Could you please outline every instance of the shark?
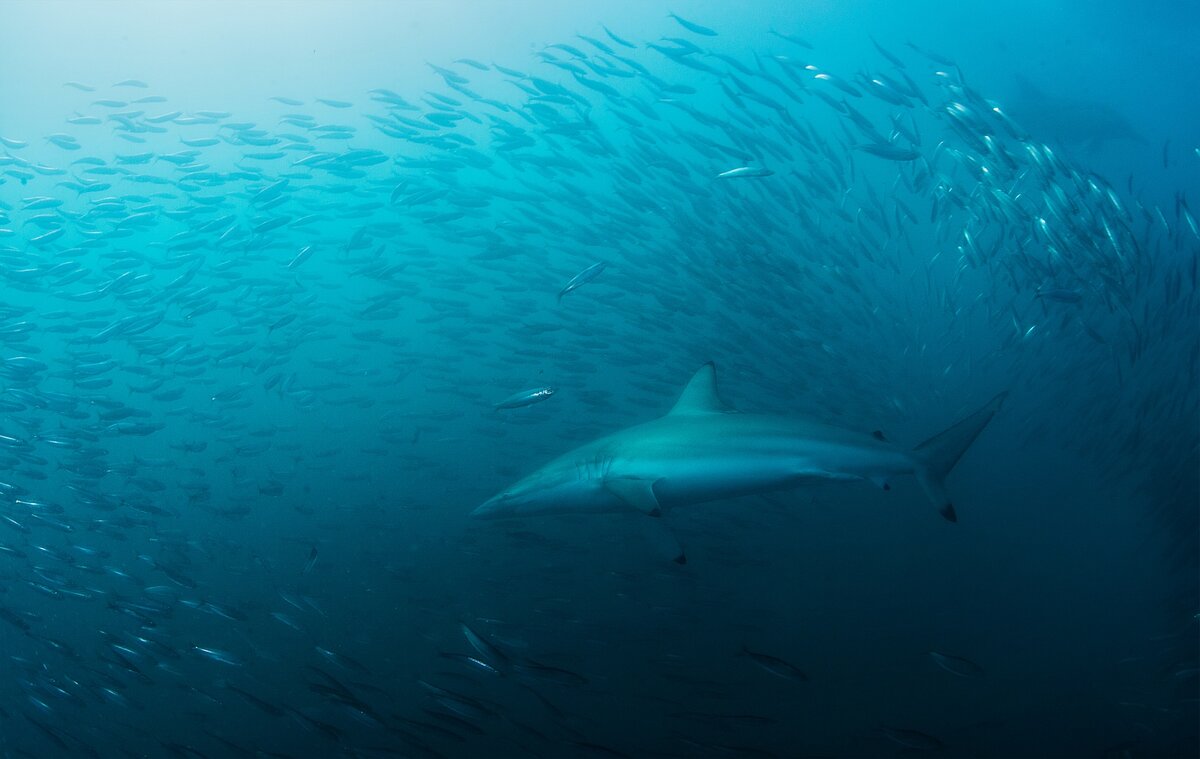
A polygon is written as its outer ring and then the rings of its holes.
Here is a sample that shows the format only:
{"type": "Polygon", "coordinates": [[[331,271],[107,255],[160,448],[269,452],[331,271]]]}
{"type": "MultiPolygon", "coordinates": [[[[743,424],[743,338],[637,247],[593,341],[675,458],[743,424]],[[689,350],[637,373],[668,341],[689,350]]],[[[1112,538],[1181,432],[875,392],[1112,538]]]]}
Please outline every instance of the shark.
{"type": "Polygon", "coordinates": [[[1018,75],[1016,79],[1016,95],[1009,109],[1021,126],[1029,130],[1040,140],[1053,142],[1065,148],[1081,149],[1092,154],[1109,143],[1126,143],[1147,144],[1145,137],[1137,131],[1124,114],[1108,103],[1075,96],[1047,93],[1027,78],[1018,75]]]}
{"type": "MultiPolygon", "coordinates": [[[[583,445],[551,461],[476,507],[471,516],[482,519],[520,518],[550,514],[631,512],[658,519],[675,507],[800,487],[822,481],[870,481],[887,490],[893,477],[913,475],[943,518],[956,523],[958,514],[945,489],[945,479],[1004,402],[1008,392],[999,393],[978,410],[911,450],[891,443],[881,432],[861,433],[783,416],[743,413],[723,402],[718,392],[715,363],[708,362],[697,370],[668,413],[658,419],[632,426],[583,445]]],[[[686,553],[669,529],[663,528],[673,561],[686,564],[686,553]]]]}

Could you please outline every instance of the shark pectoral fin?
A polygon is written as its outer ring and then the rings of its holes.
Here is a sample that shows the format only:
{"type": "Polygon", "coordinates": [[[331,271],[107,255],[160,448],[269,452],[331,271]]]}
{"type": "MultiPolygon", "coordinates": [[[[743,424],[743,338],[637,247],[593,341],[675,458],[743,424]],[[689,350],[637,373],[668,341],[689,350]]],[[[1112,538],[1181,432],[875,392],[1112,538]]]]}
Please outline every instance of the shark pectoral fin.
{"type": "Polygon", "coordinates": [[[886,478],[882,476],[871,476],[870,481],[876,486],[885,491],[890,490],[890,484],[886,478]]]}
{"type": "Polygon", "coordinates": [[[608,491],[635,510],[646,515],[656,517],[661,516],[661,508],[655,495],[653,488],[655,480],[636,478],[624,478],[614,477],[604,479],[604,486],[608,491]]]}
{"type": "Polygon", "coordinates": [[[916,462],[914,473],[930,500],[948,522],[957,522],[956,511],[945,490],[945,479],[971,444],[979,435],[1004,402],[1008,392],[1002,392],[977,411],[941,433],[918,445],[913,452],[916,462]]]}
{"type": "Polygon", "coordinates": [[[657,520],[654,524],[654,533],[653,537],[658,555],[669,558],[674,563],[682,565],[687,563],[685,551],[674,532],[667,524],[665,520],[657,520]]]}

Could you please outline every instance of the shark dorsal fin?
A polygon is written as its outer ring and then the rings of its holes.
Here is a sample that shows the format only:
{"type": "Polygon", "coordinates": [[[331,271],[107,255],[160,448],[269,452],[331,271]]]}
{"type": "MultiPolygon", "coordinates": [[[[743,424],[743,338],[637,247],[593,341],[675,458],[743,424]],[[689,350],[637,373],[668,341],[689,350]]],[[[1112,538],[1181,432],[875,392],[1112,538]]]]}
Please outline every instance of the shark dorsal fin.
{"type": "Polygon", "coordinates": [[[670,411],[669,415],[717,413],[734,413],[735,410],[720,400],[717,390],[714,362],[708,362],[697,370],[670,411]]]}

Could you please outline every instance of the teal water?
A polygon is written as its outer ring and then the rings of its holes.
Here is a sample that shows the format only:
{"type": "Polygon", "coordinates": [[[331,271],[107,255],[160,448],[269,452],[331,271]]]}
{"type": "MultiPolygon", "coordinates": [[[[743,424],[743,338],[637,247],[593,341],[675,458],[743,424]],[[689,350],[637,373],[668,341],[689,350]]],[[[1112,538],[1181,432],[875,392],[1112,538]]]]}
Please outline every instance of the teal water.
{"type": "Polygon", "coordinates": [[[691,3],[7,3],[0,39],[0,489],[0,750],[7,756],[1189,756],[1197,753],[1198,259],[1195,10],[1126,4],[750,3],[691,3]],[[573,446],[666,413],[695,369],[715,361],[722,395],[741,411],[797,416],[913,446],[1006,389],[1010,398],[949,478],[959,523],[943,521],[915,483],[836,483],[673,509],[660,518],[688,549],[685,566],[658,553],[650,518],[636,513],[476,521],[471,509],[573,446]]]}

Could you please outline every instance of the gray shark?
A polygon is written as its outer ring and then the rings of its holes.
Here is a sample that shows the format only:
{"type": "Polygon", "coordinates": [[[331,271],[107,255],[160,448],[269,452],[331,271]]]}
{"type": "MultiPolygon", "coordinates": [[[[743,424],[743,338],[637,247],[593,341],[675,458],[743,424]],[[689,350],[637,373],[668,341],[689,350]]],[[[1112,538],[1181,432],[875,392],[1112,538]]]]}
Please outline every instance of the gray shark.
{"type": "Polygon", "coordinates": [[[1103,145],[1114,142],[1128,142],[1146,144],[1146,140],[1132,125],[1123,113],[1107,103],[1076,97],[1047,93],[1028,79],[1018,75],[1016,97],[1008,105],[1007,109],[1020,125],[1031,132],[1035,139],[1094,152],[1103,145]]]}
{"type": "MultiPolygon", "coordinates": [[[[560,513],[636,512],[655,518],[677,506],[793,488],[811,482],[869,480],[887,489],[889,480],[898,475],[914,475],[943,517],[954,523],[958,518],[944,487],[945,478],[1000,407],[1007,393],[999,394],[973,414],[911,450],[891,444],[880,433],[862,434],[819,424],[773,416],[740,413],[722,402],[717,391],[715,367],[711,362],[699,368],[667,415],[590,442],[548,463],[477,507],[471,515],[488,519],[560,513]]],[[[673,560],[683,564],[685,555],[672,536],[673,560]]]]}

